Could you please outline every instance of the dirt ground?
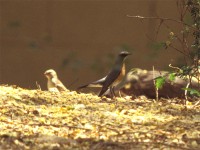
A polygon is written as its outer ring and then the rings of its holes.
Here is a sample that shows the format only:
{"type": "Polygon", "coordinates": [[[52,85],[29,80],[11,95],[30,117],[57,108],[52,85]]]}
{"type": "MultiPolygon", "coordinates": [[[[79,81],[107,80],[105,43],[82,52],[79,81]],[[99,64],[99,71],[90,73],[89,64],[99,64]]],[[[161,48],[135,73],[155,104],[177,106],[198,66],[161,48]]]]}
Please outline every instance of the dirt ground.
{"type": "Polygon", "coordinates": [[[148,149],[158,150],[159,149],[176,149],[195,150],[200,149],[200,106],[195,104],[197,101],[187,103],[187,108],[182,104],[180,99],[161,99],[157,101],[143,97],[134,98],[127,96],[123,98],[117,98],[113,100],[106,98],[100,98],[96,95],[80,93],[74,91],[70,91],[61,93],[54,93],[38,90],[31,90],[23,89],[18,87],[1,85],[0,90],[0,149],[4,150],[9,149],[45,149],[60,150],[64,149],[87,150],[97,150],[102,149],[107,150],[148,149]]]}

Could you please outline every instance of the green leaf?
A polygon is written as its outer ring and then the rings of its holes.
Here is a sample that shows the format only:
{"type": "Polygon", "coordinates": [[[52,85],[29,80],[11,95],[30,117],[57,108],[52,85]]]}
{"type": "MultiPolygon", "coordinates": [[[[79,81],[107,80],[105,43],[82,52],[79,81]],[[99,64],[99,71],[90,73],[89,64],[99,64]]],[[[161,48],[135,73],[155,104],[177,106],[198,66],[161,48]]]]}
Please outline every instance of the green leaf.
{"type": "Polygon", "coordinates": [[[156,88],[161,89],[163,86],[165,82],[165,77],[159,76],[161,77],[158,77],[155,79],[156,83],[156,88]]]}
{"type": "Polygon", "coordinates": [[[169,75],[169,79],[172,83],[174,81],[176,76],[175,73],[170,73],[169,75]]]}
{"type": "Polygon", "coordinates": [[[191,95],[195,95],[200,96],[200,91],[190,88],[183,88],[181,89],[189,91],[191,95]]]}

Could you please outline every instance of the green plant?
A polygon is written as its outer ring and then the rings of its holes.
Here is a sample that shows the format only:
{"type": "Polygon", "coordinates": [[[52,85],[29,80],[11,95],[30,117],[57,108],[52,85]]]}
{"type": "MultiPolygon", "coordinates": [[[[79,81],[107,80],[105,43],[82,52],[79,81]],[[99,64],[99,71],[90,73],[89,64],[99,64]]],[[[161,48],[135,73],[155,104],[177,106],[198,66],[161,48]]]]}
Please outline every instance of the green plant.
{"type": "Polygon", "coordinates": [[[187,91],[190,92],[191,95],[195,95],[199,97],[200,97],[200,91],[190,88],[182,88],[182,89],[187,91]]]}
{"type": "MultiPolygon", "coordinates": [[[[128,15],[128,17],[136,18],[144,20],[145,19],[155,19],[159,21],[159,23],[157,27],[157,32],[155,33],[159,34],[159,32],[163,26],[169,31],[169,32],[165,41],[158,41],[152,40],[153,45],[151,46],[155,48],[155,50],[162,49],[171,49],[177,51],[182,54],[184,62],[184,64],[179,67],[174,67],[170,66],[173,70],[174,73],[169,76],[170,79],[175,79],[175,75],[176,76],[189,79],[189,82],[191,82],[192,78],[196,78],[199,83],[199,77],[200,55],[200,0],[177,0],[176,2],[178,13],[179,11],[179,17],[178,19],[168,18],[156,16],[145,17],[143,16],[132,16],[128,15]],[[173,22],[174,22],[180,25],[180,30],[176,30],[167,24],[168,21],[173,22]]],[[[166,77],[161,76],[157,78],[156,79],[155,85],[157,89],[162,88],[163,85],[166,81],[166,77]]],[[[199,89],[196,90],[197,92],[193,92],[196,91],[191,89],[187,91],[191,91],[196,94],[199,90],[199,89]]]]}

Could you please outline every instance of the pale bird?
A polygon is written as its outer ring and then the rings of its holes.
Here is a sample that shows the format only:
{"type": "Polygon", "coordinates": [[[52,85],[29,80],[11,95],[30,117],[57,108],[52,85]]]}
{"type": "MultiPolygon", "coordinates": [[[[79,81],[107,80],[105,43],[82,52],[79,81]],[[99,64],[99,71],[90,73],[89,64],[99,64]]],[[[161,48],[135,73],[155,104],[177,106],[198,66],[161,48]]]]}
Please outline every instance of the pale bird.
{"type": "Polygon", "coordinates": [[[44,75],[46,76],[48,81],[47,82],[47,87],[48,91],[57,92],[66,91],[67,89],[63,84],[58,78],[57,73],[52,69],[48,69],[50,70],[45,71],[44,75]]]}

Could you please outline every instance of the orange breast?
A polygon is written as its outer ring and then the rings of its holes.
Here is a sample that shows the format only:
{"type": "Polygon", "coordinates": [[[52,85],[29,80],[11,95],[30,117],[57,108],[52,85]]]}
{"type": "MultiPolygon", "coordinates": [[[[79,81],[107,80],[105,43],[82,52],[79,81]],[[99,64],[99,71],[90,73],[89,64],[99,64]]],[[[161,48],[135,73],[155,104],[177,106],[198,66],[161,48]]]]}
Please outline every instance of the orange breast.
{"type": "Polygon", "coordinates": [[[120,75],[118,77],[112,85],[115,86],[120,83],[125,75],[125,63],[123,63],[123,64],[120,75]]]}

